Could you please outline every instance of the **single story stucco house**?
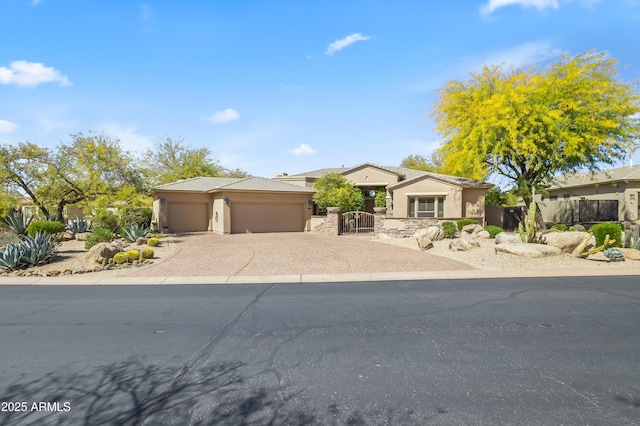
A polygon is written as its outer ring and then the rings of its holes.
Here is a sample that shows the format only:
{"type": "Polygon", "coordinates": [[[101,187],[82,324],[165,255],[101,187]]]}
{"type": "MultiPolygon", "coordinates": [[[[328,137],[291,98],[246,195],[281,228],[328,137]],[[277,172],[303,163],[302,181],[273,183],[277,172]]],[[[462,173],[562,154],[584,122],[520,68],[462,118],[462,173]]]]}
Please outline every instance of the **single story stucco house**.
{"type": "Polygon", "coordinates": [[[382,187],[386,188],[387,216],[396,217],[417,217],[450,218],[472,217],[484,219],[485,214],[484,205],[485,192],[494,185],[470,179],[392,166],[381,166],[369,163],[365,163],[354,167],[342,168],[327,168],[293,175],[281,174],[273,179],[303,187],[311,188],[318,178],[324,174],[331,172],[339,173],[365,192],[365,211],[373,213],[375,191],[382,187]]]}
{"type": "Polygon", "coordinates": [[[387,199],[387,216],[399,217],[452,218],[473,217],[485,221],[484,199],[486,190],[494,185],[473,180],[398,167],[387,167],[366,163],[355,167],[323,169],[294,175],[281,174],[272,179],[258,177],[240,178],[222,178],[202,177],[183,180],[154,188],[153,214],[152,223],[155,228],[172,232],[212,231],[220,234],[258,232],[298,232],[311,230],[311,215],[319,213],[312,200],[314,192],[313,185],[318,178],[328,172],[339,172],[365,192],[365,211],[373,212],[373,199],[378,188],[385,188],[387,199]]]}
{"type": "Polygon", "coordinates": [[[563,176],[555,179],[552,184],[548,186],[546,194],[536,194],[536,200],[539,204],[544,221],[550,223],[563,223],[567,224],[606,221],[636,221],[640,219],[638,203],[640,199],[640,165],[617,168],[594,173],[582,173],[563,176]]]}
{"type": "Polygon", "coordinates": [[[175,233],[180,232],[212,231],[220,234],[258,232],[298,232],[308,230],[312,209],[312,197],[315,190],[260,177],[234,178],[199,177],[166,184],[153,189],[153,212],[152,223],[157,229],[175,233]]]}

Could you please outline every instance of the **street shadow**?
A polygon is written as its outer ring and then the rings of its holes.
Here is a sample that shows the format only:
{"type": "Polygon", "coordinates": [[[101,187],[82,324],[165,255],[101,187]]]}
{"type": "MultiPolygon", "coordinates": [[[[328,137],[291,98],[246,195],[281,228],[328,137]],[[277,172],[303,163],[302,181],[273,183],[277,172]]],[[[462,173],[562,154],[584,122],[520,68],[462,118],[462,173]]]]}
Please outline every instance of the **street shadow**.
{"type": "Polygon", "coordinates": [[[52,372],[40,378],[29,380],[24,377],[11,384],[4,384],[0,391],[0,401],[27,402],[26,411],[3,412],[0,418],[0,425],[143,425],[244,425],[279,424],[283,408],[292,395],[288,395],[284,389],[247,388],[240,372],[243,363],[224,362],[193,371],[183,368],[162,367],[136,360],[129,360],[75,373],[52,372]],[[41,408],[39,402],[51,403],[41,408]]]}
{"type": "Polygon", "coordinates": [[[293,391],[286,386],[257,387],[252,381],[265,372],[245,378],[241,371],[247,365],[239,362],[221,362],[197,369],[158,366],[141,360],[128,360],[73,373],[67,369],[49,373],[40,378],[33,379],[23,376],[12,383],[0,385],[0,401],[27,404],[24,409],[0,412],[0,426],[47,425],[59,426],[64,425],[126,425],[192,425],[197,426],[212,425],[229,426],[274,425],[404,425],[425,424],[448,411],[432,406],[428,415],[408,409],[381,407],[374,408],[348,409],[335,404],[317,406],[301,391],[293,391]]]}

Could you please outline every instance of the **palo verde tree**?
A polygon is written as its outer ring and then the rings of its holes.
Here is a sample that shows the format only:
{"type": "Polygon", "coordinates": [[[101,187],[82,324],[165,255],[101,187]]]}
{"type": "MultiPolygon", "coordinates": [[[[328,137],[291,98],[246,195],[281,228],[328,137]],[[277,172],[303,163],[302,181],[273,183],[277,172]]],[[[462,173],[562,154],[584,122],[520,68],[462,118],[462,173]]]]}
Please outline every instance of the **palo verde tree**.
{"type": "Polygon", "coordinates": [[[77,133],[70,135],[71,141],[60,145],[54,150],[48,149],[26,141],[15,145],[0,145],[0,183],[29,196],[45,216],[55,216],[61,220],[65,205],[90,202],[101,196],[112,194],[127,186],[133,187],[140,192],[146,189],[141,175],[133,166],[133,161],[127,152],[122,150],[119,141],[105,135],[77,133]]]}
{"type": "Polygon", "coordinates": [[[228,170],[211,159],[211,151],[207,148],[194,148],[186,145],[181,137],[175,139],[170,136],[156,143],[153,149],[149,149],[145,154],[143,163],[149,179],[153,186],[196,177],[248,177],[247,173],[239,169],[228,170]]]}
{"type": "Polygon", "coordinates": [[[321,211],[326,211],[327,207],[340,207],[340,212],[355,211],[361,211],[364,207],[364,196],[361,190],[356,187],[342,175],[336,172],[323,174],[315,183],[313,187],[317,190],[313,197],[314,202],[317,204],[321,211]]]}
{"type": "Polygon", "coordinates": [[[560,174],[582,171],[598,171],[603,164],[612,165],[626,158],[637,149],[640,132],[640,98],[632,86],[617,79],[616,61],[602,53],[588,51],[574,57],[564,56],[544,69],[529,68],[506,71],[498,66],[484,67],[481,73],[472,73],[468,81],[451,81],[443,88],[432,113],[438,130],[446,140],[440,149],[444,157],[443,169],[446,173],[482,179],[492,174],[501,175],[514,182],[517,193],[528,206],[532,199],[532,188],[539,188],[560,174]]]}

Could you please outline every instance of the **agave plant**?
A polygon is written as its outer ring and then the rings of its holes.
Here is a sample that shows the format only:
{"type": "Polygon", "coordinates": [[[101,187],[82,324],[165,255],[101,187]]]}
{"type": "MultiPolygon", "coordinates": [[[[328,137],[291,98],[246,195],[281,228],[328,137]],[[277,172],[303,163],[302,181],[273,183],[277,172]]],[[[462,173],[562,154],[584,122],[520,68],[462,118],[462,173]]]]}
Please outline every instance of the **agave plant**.
{"type": "Polygon", "coordinates": [[[2,250],[0,250],[0,269],[5,270],[9,270],[19,269],[22,264],[21,259],[23,252],[21,245],[22,244],[17,242],[13,242],[8,245],[2,250]]]}
{"type": "Polygon", "coordinates": [[[49,262],[57,252],[58,245],[52,241],[51,235],[46,235],[39,232],[33,237],[25,236],[22,241],[10,243],[4,250],[0,250],[0,269],[9,270],[19,269],[43,264],[49,262]]]}
{"type": "Polygon", "coordinates": [[[71,220],[67,228],[73,235],[80,233],[85,233],[90,231],[91,222],[81,218],[79,219],[71,220]]]}
{"type": "Polygon", "coordinates": [[[27,235],[27,229],[33,220],[33,216],[25,217],[22,212],[18,211],[14,211],[6,216],[2,219],[2,223],[3,227],[10,229],[17,235],[21,238],[27,235]]]}
{"type": "Polygon", "coordinates": [[[127,227],[122,228],[122,235],[126,240],[130,242],[134,242],[141,237],[145,237],[150,232],[150,228],[146,228],[142,226],[137,223],[135,223],[127,227]]]}

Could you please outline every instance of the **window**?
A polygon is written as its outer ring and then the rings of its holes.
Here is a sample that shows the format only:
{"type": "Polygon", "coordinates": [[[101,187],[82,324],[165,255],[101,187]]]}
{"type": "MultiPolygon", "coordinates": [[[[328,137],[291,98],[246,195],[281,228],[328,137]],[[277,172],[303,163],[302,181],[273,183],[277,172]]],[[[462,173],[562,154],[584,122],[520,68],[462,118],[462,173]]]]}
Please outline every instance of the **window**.
{"type": "Polygon", "coordinates": [[[558,200],[558,196],[556,195],[550,195],[549,200],[552,201],[556,201],[558,200]]]}
{"type": "Polygon", "coordinates": [[[409,208],[408,217],[444,217],[444,197],[409,197],[409,208]]]}

